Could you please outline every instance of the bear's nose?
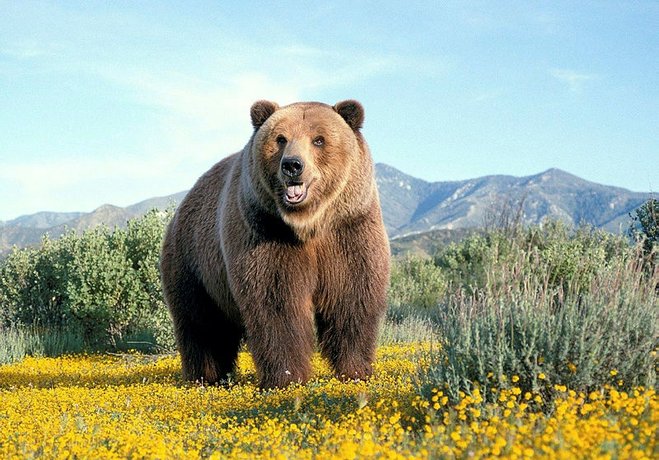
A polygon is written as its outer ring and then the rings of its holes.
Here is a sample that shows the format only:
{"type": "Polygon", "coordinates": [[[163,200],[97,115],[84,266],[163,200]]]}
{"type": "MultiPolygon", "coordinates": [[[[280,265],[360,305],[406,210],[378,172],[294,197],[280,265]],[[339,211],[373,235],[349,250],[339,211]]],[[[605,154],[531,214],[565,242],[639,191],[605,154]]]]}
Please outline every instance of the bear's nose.
{"type": "Polygon", "coordinates": [[[298,157],[283,157],[281,163],[281,169],[283,174],[291,178],[296,178],[300,176],[304,168],[304,164],[302,160],[298,157]]]}

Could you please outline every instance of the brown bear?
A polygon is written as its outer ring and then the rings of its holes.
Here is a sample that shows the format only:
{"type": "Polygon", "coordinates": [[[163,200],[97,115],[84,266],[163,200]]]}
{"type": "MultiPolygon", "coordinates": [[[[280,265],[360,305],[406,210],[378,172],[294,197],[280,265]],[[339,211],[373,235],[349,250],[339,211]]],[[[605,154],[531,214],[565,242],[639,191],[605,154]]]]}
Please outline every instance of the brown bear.
{"type": "Polygon", "coordinates": [[[381,212],[371,156],[360,130],[364,116],[362,105],[350,99],[331,106],[320,103],[297,103],[282,107],[270,101],[258,101],[250,108],[254,132],[243,150],[220,161],[203,175],[182,201],[166,233],[161,256],[162,284],[173,322],[185,379],[215,383],[232,372],[243,335],[253,356],[261,388],[281,387],[291,382],[306,382],[310,376],[310,360],[317,336],[320,350],[340,378],[365,378],[371,374],[379,325],[386,308],[390,253],[381,212]]]}

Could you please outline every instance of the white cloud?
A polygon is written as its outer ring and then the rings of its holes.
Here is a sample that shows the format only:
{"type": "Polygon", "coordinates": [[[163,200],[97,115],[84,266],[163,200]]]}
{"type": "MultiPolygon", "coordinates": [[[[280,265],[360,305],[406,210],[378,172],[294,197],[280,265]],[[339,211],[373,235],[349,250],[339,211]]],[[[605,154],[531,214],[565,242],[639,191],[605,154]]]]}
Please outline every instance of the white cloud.
{"type": "MultiPolygon", "coordinates": [[[[323,89],[350,85],[394,68],[395,60],[375,57],[364,60],[343,56],[330,73],[321,66],[327,59],[323,51],[294,46],[278,57],[286,73],[244,69],[233,73],[212,68],[211,64],[201,72],[160,72],[152,68],[133,68],[97,63],[81,63],[77,69],[120,87],[138,103],[158,110],[158,126],[151,128],[154,138],[135,148],[130,156],[118,150],[111,158],[91,152],[85,157],[54,157],[38,161],[21,162],[18,158],[5,162],[0,170],[1,189],[20,199],[20,208],[2,210],[5,218],[41,210],[90,210],[106,202],[123,206],[153,196],[173,193],[190,187],[199,176],[216,161],[242,148],[250,134],[249,108],[256,99],[271,99],[283,105],[307,98],[323,89]],[[299,55],[307,53],[310,62],[300,63],[299,55]]],[[[258,62],[259,56],[251,57],[258,62]]]]}
{"type": "Polygon", "coordinates": [[[596,79],[598,77],[593,74],[588,74],[580,73],[574,70],[553,68],[549,71],[552,76],[561,82],[567,84],[571,92],[579,92],[586,82],[596,79]]]}
{"type": "Polygon", "coordinates": [[[2,205],[2,218],[7,219],[44,210],[57,211],[90,211],[105,203],[125,206],[153,196],[166,195],[190,188],[199,175],[219,158],[209,160],[191,159],[178,150],[163,154],[140,157],[118,158],[99,157],[55,159],[38,162],[30,162],[5,164],[0,170],[0,194],[8,198],[2,205]]]}
{"type": "Polygon", "coordinates": [[[321,50],[317,48],[305,45],[299,44],[292,44],[294,45],[283,46],[275,50],[275,54],[280,53],[291,56],[298,57],[319,57],[324,55],[325,53],[321,50]]]}
{"type": "Polygon", "coordinates": [[[60,45],[56,43],[45,43],[34,40],[29,40],[25,41],[20,41],[7,44],[0,49],[0,55],[3,55],[13,59],[24,60],[56,56],[60,51],[60,45]]]}
{"type": "Polygon", "coordinates": [[[503,95],[503,91],[499,89],[493,90],[487,90],[473,94],[470,100],[473,103],[488,103],[494,101],[498,99],[503,95]]]}
{"type": "Polygon", "coordinates": [[[267,75],[256,72],[249,72],[228,76],[218,76],[210,80],[193,75],[172,73],[164,74],[142,70],[136,71],[121,71],[115,68],[104,70],[100,72],[104,77],[124,87],[133,93],[136,100],[140,103],[160,109],[165,117],[181,118],[190,122],[194,122],[198,130],[212,130],[224,128],[232,131],[236,124],[248,121],[248,110],[252,102],[261,98],[276,98],[285,102],[299,99],[299,91],[294,86],[282,84],[272,81],[267,75]],[[246,115],[241,119],[240,114],[246,115]]]}
{"type": "Polygon", "coordinates": [[[38,196],[47,197],[59,189],[75,188],[77,184],[83,183],[87,184],[106,180],[113,177],[125,179],[141,180],[152,177],[157,177],[164,173],[170,172],[181,161],[171,156],[156,158],[152,157],[134,158],[129,161],[117,161],[113,158],[71,158],[37,162],[15,163],[4,164],[0,172],[0,179],[5,184],[12,183],[14,189],[21,192],[16,195],[38,196]]]}
{"type": "Polygon", "coordinates": [[[267,46],[224,34],[221,30],[210,29],[204,40],[214,45],[202,47],[190,59],[183,49],[172,47],[172,52],[165,52],[170,36],[150,23],[144,24],[138,15],[118,18],[92,15],[55,8],[59,24],[69,23],[67,18],[81,25],[72,32],[67,28],[51,33],[33,34],[35,38],[16,40],[0,45],[0,54],[16,59],[31,60],[28,65],[38,65],[41,73],[55,73],[57,78],[71,77],[74,81],[82,75],[97,80],[99,91],[103,91],[109,83],[130,100],[123,110],[141,113],[141,108],[149,107],[149,128],[139,127],[148,137],[142,145],[118,148],[111,158],[79,143],[74,154],[45,152],[42,161],[24,160],[11,153],[0,169],[0,195],[10,192],[16,205],[3,204],[2,217],[9,218],[14,214],[40,210],[87,209],[104,203],[125,204],[159,194],[171,193],[190,187],[196,178],[214,162],[242,148],[251,133],[249,108],[256,99],[271,99],[282,105],[304,99],[318,100],[326,89],[350,87],[382,73],[396,71],[407,66],[400,58],[384,55],[359,55],[353,50],[338,50],[288,40],[286,35],[275,37],[267,46]],[[127,36],[145,37],[144,41],[136,40],[133,47],[118,39],[116,50],[107,50],[107,41],[116,31],[118,21],[127,36]],[[152,42],[163,43],[155,55],[144,52],[152,42]],[[36,59],[55,55],[56,59],[36,59]]]}
{"type": "MultiPolygon", "coordinates": [[[[158,130],[166,134],[167,148],[178,146],[182,149],[191,150],[185,146],[196,146],[201,138],[206,140],[206,148],[214,148],[221,144],[238,149],[245,143],[251,129],[249,118],[249,108],[254,101],[261,99],[270,99],[282,105],[305,99],[316,99],[315,95],[328,88],[347,87],[384,72],[394,71],[407,64],[390,57],[358,57],[325,51],[300,45],[279,48],[279,53],[264,51],[259,54],[251,54],[246,61],[244,54],[239,70],[228,71],[210,58],[206,59],[207,65],[189,72],[159,71],[147,68],[134,69],[111,66],[90,65],[86,71],[122,87],[130,93],[138,103],[159,109],[162,125],[158,130]],[[300,59],[300,54],[307,55],[308,59],[300,59]],[[270,71],[276,65],[282,70],[270,71]]],[[[218,152],[201,149],[188,153],[202,159],[218,152]]],[[[230,60],[231,50],[222,50],[222,63],[230,60]]]]}

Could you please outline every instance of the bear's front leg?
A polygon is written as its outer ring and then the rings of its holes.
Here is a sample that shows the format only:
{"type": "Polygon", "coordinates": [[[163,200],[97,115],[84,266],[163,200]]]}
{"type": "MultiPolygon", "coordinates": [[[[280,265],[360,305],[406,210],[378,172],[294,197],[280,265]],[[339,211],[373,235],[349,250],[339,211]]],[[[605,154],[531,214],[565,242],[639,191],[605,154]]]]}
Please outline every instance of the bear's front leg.
{"type": "Polygon", "coordinates": [[[248,347],[252,354],[261,388],[283,387],[291,383],[308,381],[311,374],[311,358],[314,347],[314,328],[312,298],[313,287],[316,281],[315,265],[301,247],[272,244],[262,244],[249,252],[247,256],[239,259],[240,263],[234,265],[230,271],[232,287],[244,323],[248,347]]]}
{"type": "Polygon", "coordinates": [[[377,305],[371,303],[367,306],[359,301],[351,301],[347,300],[343,302],[334,304],[331,309],[316,311],[316,324],[319,340],[322,355],[330,362],[338,378],[343,379],[364,379],[372,375],[372,367],[375,356],[379,327],[385,306],[381,304],[377,305]]]}
{"type": "Polygon", "coordinates": [[[354,226],[339,233],[333,242],[332,251],[323,252],[319,265],[319,287],[315,296],[317,332],[322,355],[331,362],[337,377],[344,379],[363,379],[371,375],[380,326],[387,307],[387,291],[389,280],[389,258],[388,245],[383,231],[373,231],[367,227],[368,221],[362,226],[354,226]]]}
{"type": "Polygon", "coordinates": [[[283,387],[291,383],[304,383],[311,377],[311,356],[313,352],[314,333],[311,307],[307,305],[293,305],[290,300],[286,302],[274,293],[272,298],[246,307],[244,314],[248,346],[252,354],[256,369],[260,387],[265,388],[283,387]]]}

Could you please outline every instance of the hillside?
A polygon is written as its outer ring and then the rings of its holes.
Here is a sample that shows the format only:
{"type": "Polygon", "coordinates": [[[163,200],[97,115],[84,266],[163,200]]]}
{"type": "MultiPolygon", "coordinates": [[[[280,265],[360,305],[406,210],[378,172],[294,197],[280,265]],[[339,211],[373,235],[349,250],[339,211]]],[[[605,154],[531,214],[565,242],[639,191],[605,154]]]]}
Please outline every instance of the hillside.
{"type": "MultiPolygon", "coordinates": [[[[413,177],[385,164],[376,164],[376,175],[386,228],[391,238],[396,239],[433,230],[467,229],[487,225],[506,206],[521,210],[521,219],[525,224],[538,223],[547,218],[557,218],[572,224],[585,223],[614,232],[624,231],[627,227],[630,213],[649,198],[649,193],[638,193],[619,188],[593,183],[557,169],[551,169],[536,175],[521,177],[496,175],[461,181],[429,182],[413,177]]],[[[163,209],[179,202],[187,192],[180,192],[172,195],[148,199],[124,208],[106,204],[90,213],[70,213],[42,212],[17,218],[0,224],[0,253],[5,252],[14,245],[21,247],[37,244],[45,233],[56,238],[67,229],[82,230],[102,223],[111,227],[125,225],[127,220],[140,215],[153,208],[163,209]]],[[[436,232],[424,238],[423,246],[438,238],[443,240],[455,238],[444,232],[436,232]]],[[[401,240],[397,245],[406,246],[406,240],[401,240]]]]}
{"type": "Polygon", "coordinates": [[[615,233],[627,228],[630,213],[648,199],[649,194],[632,192],[624,189],[592,183],[558,169],[552,169],[536,175],[523,177],[503,176],[489,176],[463,181],[430,183],[408,176],[389,166],[378,163],[376,167],[376,175],[388,232],[393,237],[436,229],[470,228],[483,226],[502,208],[508,206],[516,207],[521,205],[521,219],[525,224],[538,223],[547,218],[556,218],[575,225],[586,223],[615,233]]]}

